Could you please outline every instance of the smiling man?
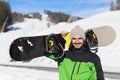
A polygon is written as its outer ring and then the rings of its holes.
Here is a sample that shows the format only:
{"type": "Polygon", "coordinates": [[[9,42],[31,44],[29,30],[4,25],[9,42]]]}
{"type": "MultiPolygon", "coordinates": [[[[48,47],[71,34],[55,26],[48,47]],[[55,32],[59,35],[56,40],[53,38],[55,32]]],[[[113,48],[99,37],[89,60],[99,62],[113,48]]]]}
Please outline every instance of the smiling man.
{"type": "Polygon", "coordinates": [[[78,49],[83,45],[85,39],[85,35],[82,29],[78,26],[76,26],[71,32],[71,33],[70,37],[72,41],[71,45],[72,43],[74,47],[78,49]]]}
{"type": "MultiPolygon", "coordinates": [[[[58,60],[58,68],[60,80],[104,80],[104,76],[100,60],[99,56],[98,56],[90,51],[90,49],[87,42],[86,41],[85,35],[84,32],[81,27],[77,26],[71,30],[71,36],[70,34],[71,41],[70,45],[69,50],[65,51],[64,53],[65,53],[63,57],[62,58],[58,60]]],[[[55,55],[53,54],[51,54],[47,57],[54,59],[55,55]]]]}

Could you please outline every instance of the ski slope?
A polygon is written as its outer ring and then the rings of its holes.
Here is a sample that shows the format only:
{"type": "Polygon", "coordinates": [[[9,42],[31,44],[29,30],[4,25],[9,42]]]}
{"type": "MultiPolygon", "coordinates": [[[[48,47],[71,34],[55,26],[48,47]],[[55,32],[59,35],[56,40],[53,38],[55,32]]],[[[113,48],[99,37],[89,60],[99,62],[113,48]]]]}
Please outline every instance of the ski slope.
{"type": "MultiPolygon", "coordinates": [[[[15,27],[13,26],[17,26],[22,29],[19,30],[6,32],[7,33],[0,33],[0,56],[1,60],[0,61],[0,65],[6,64],[9,65],[14,65],[27,66],[31,66],[36,67],[34,66],[41,67],[46,67],[57,68],[57,66],[56,62],[45,57],[42,57],[36,58],[29,62],[10,62],[11,59],[9,55],[9,47],[12,41],[17,38],[23,36],[33,36],[49,34],[55,32],[53,33],[58,33],[64,30],[65,31],[69,31],[74,27],[77,25],[79,25],[84,29],[92,28],[102,26],[108,25],[106,26],[112,26],[113,28],[116,32],[116,38],[114,42],[110,45],[106,47],[100,47],[98,53],[96,53],[100,56],[102,64],[103,70],[106,72],[116,72],[120,73],[120,60],[119,62],[120,54],[120,46],[119,48],[120,40],[120,35],[119,30],[120,22],[119,24],[120,18],[120,11],[113,11],[109,12],[105,12],[92,16],[88,18],[76,21],[72,23],[68,23],[64,22],[54,25],[52,25],[49,29],[47,26],[48,20],[47,22],[47,17],[44,17],[44,20],[40,21],[37,19],[25,19],[25,22],[19,23],[17,23],[11,26],[15,27]]],[[[51,79],[48,79],[51,80],[58,80],[58,73],[54,72],[46,72],[35,70],[36,71],[32,70],[32,71],[28,69],[29,70],[24,69],[23,72],[25,74],[20,74],[22,73],[18,71],[22,69],[12,68],[13,71],[15,71],[11,73],[7,70],[11,70],[11,68],[7,67],[8,68],[2,67],[0,67],[0,76],[0,80],[6,80],[3,78],[6,76],[10,77],[12,79],[6,79],[9,80],[36,80],[40,79],[44,80],[49,80],[47,79],[47,76],[46,79],[41,78],[46,76],[44,75],[46,74],[50,74],[51,79]],[[36,72],[33,76],[31,75],[29,71],[32,73],[36,72]],[[17,78],[13,75],[15,74],[19,74],[15,76],[17,76],[20,78],[17,78]],[[28,78],[28,76],[32,76],[34,78],[28,78]],[[54,79],[51,76],[56,76],[55,79],[54,79]],[[6,75],[5,76],[2,74],[5,74],[6,72],[6,75]],[[38,76],[38,74],[40,75],[42,76],[38,76]],[[42,73],[46,73],[44,74],[42,74],[42,73]],[[2,79],[1,76],[2,76],[3,76],[2,79]]]]}

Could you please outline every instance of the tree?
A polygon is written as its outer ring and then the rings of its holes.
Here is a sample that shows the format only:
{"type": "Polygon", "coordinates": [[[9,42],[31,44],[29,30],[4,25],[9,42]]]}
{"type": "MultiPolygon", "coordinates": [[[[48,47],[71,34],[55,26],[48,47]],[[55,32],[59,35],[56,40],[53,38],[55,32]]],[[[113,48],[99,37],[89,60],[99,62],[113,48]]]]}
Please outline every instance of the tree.
{"type": "Polygon", "coordinates": [[[120,0],[117,0],[116,5],[116,10],[120,10],[120,0]]]}
{"type": "Polygon", "coordinates": [[[24,17],[21,13],[15,12],[14,12],[10,15],[12,15],[12,24],[14,24],[16,22],[23,22],[24,21],[24,17]]]}
{"type": "Polygon", "coordinates": [[[70,15],[64,13],[58,12],[52,12],[47,10],[43,11],[47,14],[48,14],[50,21],[55,22],[53,23],[63,22],[67,22],[68,18],[69,20],[70,15]]]}
{"type": "MultiPolygon", "coordinates": [[[[10,9],[10,6],[9,3],[4,1],[4,0],[0,0],[0,31],[2,29],[4,23],[7,20],[6,25],[5,26],[7,26],[11,24],[12,18],[11,18],[11,9],[10,9]],[[7,18],[8,18],[8,21],[7,18]]],[[[6,28],[6,27],[5,28],[6,28]]]]}
{"type": "Polygon", "coordinates": [[[116,9],[115,4],[112,0],[110,10],[113,11],[116,9]]]}

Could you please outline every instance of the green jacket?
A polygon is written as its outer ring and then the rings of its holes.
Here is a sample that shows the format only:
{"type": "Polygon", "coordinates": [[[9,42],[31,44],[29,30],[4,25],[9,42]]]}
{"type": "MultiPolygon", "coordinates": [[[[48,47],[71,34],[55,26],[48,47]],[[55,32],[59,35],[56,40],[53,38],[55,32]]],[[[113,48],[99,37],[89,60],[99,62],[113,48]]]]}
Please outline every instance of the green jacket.
{"type": "Polygon", "coordinates": [[[60,77],[60,80],[96,80],[96,73],[95,69],[94,64],[93,64],[89,62],[74,62],[69,59],[65,58],[62,62],[58,63],[58,67],[59,71],[60,75],[59,73],[60,77]]]}
{"type": "MultiPolygon", "coordinates": [[[[75,49],[73,45],[70,44],[69,50],[64,52],[64,56],[61,59],[57,60],[58,66],[59,76],[59,80],[104,80],[103,72],[101,64],[100,59],[97,55],[91,52],[88,45],[86,41],[85,40],[85,44],[79,49],[75,49]]],[[[61,39],[61,36],[57,36],[59,37],[58,41],[59,39],[58,43],[59,41],[63,46],[64,48],[65,41],[62,37],[61,39]]],[[[56,53],[52,54],[48,54],[47,56],[52,59],[54,59],[58,56],[57,55],[56,53]]]]}
{"type": "MultiPolygon", "coordinates": [[[[103,73],[99,57],[95,54],[92,53],[88,50],[83,49],[81,52],[81,50],[77,50],[73,49],[71,50],[65,51],[65,53],[64,57],[59,60],[58,61],[58,66],[59,76],[60,80],[104,80],[103,73]]],[[[47,56],[52,59],[54,59],[56,56],[56,54],[52,54],[52,55],[47,56]]]]}

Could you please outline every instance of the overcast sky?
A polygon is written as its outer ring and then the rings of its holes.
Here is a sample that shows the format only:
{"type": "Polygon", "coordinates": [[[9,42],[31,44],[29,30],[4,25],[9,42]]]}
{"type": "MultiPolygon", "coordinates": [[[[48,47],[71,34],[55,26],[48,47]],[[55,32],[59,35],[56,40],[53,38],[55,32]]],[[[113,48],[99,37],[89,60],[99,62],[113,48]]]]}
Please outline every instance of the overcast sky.
{"type": "Polygon", "coordinates": [[[108,11],[109,11],[110,7],[111,1],[116,2],[116,0],[5,0],[8,1],[10,4],[12,12],[20,12],[24,14],[34,12],[43,12],[45,10],[49,10],[55,12],[63,12],[71,15],[78,16],[84,18],[94,15],[101,12],[108,11]]]}

